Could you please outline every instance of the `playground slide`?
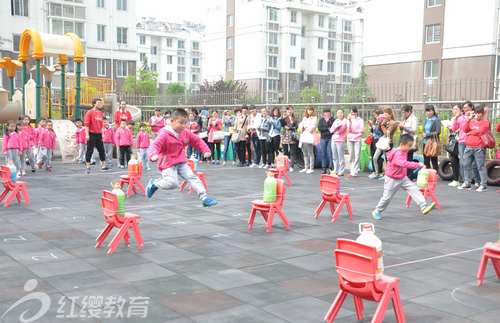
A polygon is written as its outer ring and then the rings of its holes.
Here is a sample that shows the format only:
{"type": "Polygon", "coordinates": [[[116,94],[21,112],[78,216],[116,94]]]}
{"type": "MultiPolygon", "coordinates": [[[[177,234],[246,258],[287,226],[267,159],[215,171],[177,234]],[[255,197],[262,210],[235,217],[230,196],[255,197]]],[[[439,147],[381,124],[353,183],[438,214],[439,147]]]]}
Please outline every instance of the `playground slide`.
{"type": "MultiPolygon", "coordinates": [[[[119,111],[119,103],[117,99],[117,97],[115,93],[106,93],[104,99],[104,109],[107,113],[108,111],[112,117],[112,122],[114,122],[114,114],[118,109],[119,111]]],[[[130,105],[126,105],[126,110],[130,112],[132,116],[132,120],[137,124],[141,119],[141,109],[135,106],[130,105]]]]}
{"type": "Polygon", "coordinates": [[[6,89],[0,88],[0,123],[5,124],[7,121],[12,120],[16,121],[22,113],[22,108],[20,102],[14,102],[8,101],[9,93],[6,89]]]}

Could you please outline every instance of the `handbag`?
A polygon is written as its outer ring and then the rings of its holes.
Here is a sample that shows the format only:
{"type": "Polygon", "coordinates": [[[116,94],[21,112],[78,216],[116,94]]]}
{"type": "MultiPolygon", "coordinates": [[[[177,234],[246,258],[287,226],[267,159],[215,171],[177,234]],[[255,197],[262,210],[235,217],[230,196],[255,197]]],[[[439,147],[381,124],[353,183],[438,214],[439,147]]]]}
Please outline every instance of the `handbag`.
{"type": "Polygon", "coordinates": [[[214,131],[213,134],[213,138],[211,138],[215,141],[224,140],[224,132],[222,131],[214,131]]]}
{"type": "Polygon", "coordinates": [[[231,142],[236,143],[238,143],[240,140],[240,131],[238,130],[234,130],[232,135],[231,136],[231,142]]]}
{"type": "Polygon", "coordinates": [[[494,149],[496,144],[495,139],[490,129],[488,132],[482,136],[481,137],[482,140],[485,146],[485,148],[492,149],[493,147],[494,149]]]}
{"type": "Polygon", "coordinates": [[[234,131],[234,127],[229,127],[229,134],[232,135],[234,131]]]}
{"type": "Polygon", "coordinates": [[[373,136],[370,134],[364,141],[364,143],[368,145],[369,147],[372,144],[373,140],[373,136]]]}
{"type": "Polygon", "coordinates": [[[208,136],[208,135],[207,131],[202,131],[204,132],[201,132],[198,134],[201,139],[207,138],[208,136]]]}
{"type": "Polygon", "coordinates": [[[292,140],[295,141],[299,141],[300,139],[300,134],[296,132],[293,132],[291,135],[292,140]]]}
{"type": "Polygon", "coordinates": [[[458,155],[458,141],[456,137],[456,134],[453,133],[449,135],[449,138],[447,143],[445,146],[445,150],[449,153],[454,155],[458,155]]]}
{"type": "MultiPolygon", "coordinates": [[[[412,149],[411,150],[415,152],[418,151],[419,138],[418,135],[415,135],[414,137],[414,141],[412,147],[412,149]]],[[[457,146],[458,148],[458,145],[457,146]]]]}
{"type": "Polygon", "coordinates": [[[439,156],[439,144],[436,133],[435,132],[433,138],[428,138],[430,139],[426,142],[424,150],[424,155],[428,157],[435,157],[439,156]]]}
{"type": "Polygon", "coordinates": [[[496,159],[500,159],[500,143],[499,145],[496,152],[496,159]]]}
{"type": "MultiPolygon", "coordinates": [[[[270,143],[272,142],[272,138],[269,134],[267,135],[266,135],[265,139],[266,143],[270,143]]],[[[272,125],[270,130],[269,133],[273,133],[272,132],[274,128],[274,125],[272,125]]]]}
{"type": "Polygon", "coordinates": [[[381,150],[383,151],[387,151],[391,149],[390,144],[390,134],[388,130],[387,135],[387,137],[380,137],[376,144],[376,148],[381,150]]]}
{"type": "Polygon", "coordinates": [[[300,137],[300,141],[301,143],[312,144],[314,143],[314,135],[311,133],[307,131],[305,131],[301,133],[300,137]]]}

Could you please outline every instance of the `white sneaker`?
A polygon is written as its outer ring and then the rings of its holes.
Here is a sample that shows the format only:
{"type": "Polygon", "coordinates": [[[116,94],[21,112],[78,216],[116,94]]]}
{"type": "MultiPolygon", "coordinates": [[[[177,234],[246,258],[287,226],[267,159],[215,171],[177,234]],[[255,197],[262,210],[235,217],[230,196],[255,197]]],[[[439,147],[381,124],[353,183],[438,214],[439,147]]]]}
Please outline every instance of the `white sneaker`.
{"type": "Polygon", "coordinates": [[[253,168],[257,167],[259,166],[254,163],[251,163],[253,164],[248,167],[253,168]]]}
{"type": "Polygon", "coordinates": [[[264,166],[266,165],[262,164],[257,167],[259,168],[264,168],[264,166]]]}
{"type": "Polygon", "coordinates": [[[306,174],[310,174],[314,172],[314,170],[312,169],[308,169],[306,172],[306,174]]]}
{"type": "Polygon", "coordinates": [[[453,181],[449,183],[448,186],[455,187],[461,186],[459,185],[461,184],[457,181],[453,181]]]}
{"type": "Polygon", "coordinates": [[[268,169],[269,168],[269,164],[268,166],[267,164],[263,166],[264,169],[268,169]]]}
{"type": "Polygon", "coordinates": [[[483,192],[487,191],[487,188],[484,186],[479,186],[481,187],[477,188],[476,192],[483,192]]]}
{"type": "Polygon", "coordinates": [[[289,169],[289,172],[293,172],[294,170],[291,166],[289,169]]]}
{"type": "Polygon", "coordinates": [[[299,173],[304,173],[308,171],[309,170],[305,168],[301,170],[300,169],[299,173]]]}

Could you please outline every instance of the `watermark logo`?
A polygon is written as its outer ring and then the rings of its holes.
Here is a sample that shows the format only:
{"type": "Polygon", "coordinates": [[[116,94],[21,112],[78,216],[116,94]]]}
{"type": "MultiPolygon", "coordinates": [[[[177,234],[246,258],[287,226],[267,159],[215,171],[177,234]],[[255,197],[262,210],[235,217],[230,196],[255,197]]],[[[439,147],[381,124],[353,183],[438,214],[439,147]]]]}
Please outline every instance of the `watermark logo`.
{"type": "MultiPolygon", "coordinates": [[[[20,322],[25,323],[33,322],[41,317],[49,310],[51,302],[50,297],[46,293],[40,292],[33,292],[23,297],[15,303],[4,313],[0,319],[2,318],[13,309],[22,304],[28,301],[33,300],[39,300],[41,304],[41,308],[35,315],[30,318],[26,319],[25,314],[29,311],[27,310],[22,313],[20,317],[20,322]]],[[[30,292],[34,290],[38,283],[36,279],[31,279],[25,283],[24,288],[25,292],[30,292]]]]}

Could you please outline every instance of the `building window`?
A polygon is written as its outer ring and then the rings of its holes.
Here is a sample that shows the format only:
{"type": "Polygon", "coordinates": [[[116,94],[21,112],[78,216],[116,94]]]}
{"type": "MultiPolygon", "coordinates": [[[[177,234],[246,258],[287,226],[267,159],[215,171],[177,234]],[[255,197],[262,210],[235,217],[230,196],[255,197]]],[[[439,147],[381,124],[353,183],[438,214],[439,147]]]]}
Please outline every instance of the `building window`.
{"type": "Polygon", "coordinates": [[[324,27],[324,20],[325,16],[323,15],[319,15],[318,24],[319,27],[324,27]]]}
{"type": "Polygon", "coordinates": [[[330,73],[335,73],[335,62],[329,61],[327,64],[327,71],[330,73]]]}
{"type": "Polygon", "coordinates": [[[19,52],[19,48],[20,44],[21,35],[13,35],[13,51],[15,52],[19,52]]]}
{"type": "Polygon", "coordinates": [[[106,26],[102,25],[97,25],[97,41],[100,42],[105,42],[105,37],[106,31],[105,33],[106,26]]]}
{"type": "Polygon", "coordinates": [[[323,49],[323,43],[324,39],[320,37],[318,39],[318,49],[323,49]]]}
{"type": "Polygon", "coordinates": [[[277,91],[277,86],[278,80],[274,79],[269,79],[268,82],[268,90],[271,91],[277,91]]]}
{"type": "Polygon", "coordinates": [[[78,7],[58,4],[54,3],[50,3],[49,11],[49,15],[52,16],[69,18],[84,19],[86,18],[85,12],[85,8],[83,7],[78,7]]]}
{"type": "Polygon", "coordinates": [[[150,66],[151,71],[157,72],[157,63],[151,63],[150,66]]]}
{"type": "Polygon", "coordinates": [[[289,89],[290,92],[294,92],[296,89],[296,82],[295,80],[291,80],[290,82],[289,89]]]}
{"type": "Polygon", "coordinates": [[[351,68],[350,70],[351,64],[349,63],[342,63],[342,73],[345,74],[350,74],[351,72],[351,68]]]}
{"type": "Polygon", "coordinates": [[[117,10],[127,11],[127,0],[117,0],[117,10]]]}
{"type": "Polygon", "coordinates": [[[145,53],[140,53],[140,62],[144,62],[144,61],[146,58],[147,60],[146,55],[145,53]]]}
{"type": "Polygon", "coordinates": [[[227,47],[228,49],[232,49],[233,47],[233,42],[234,38],[231,36],[232,37],[228,37],[227,40],[227,47]]]}
{"type": "Polygon", "coordinates": [[[268,44],[277,45],[278,43],[278,34],[276,33],[269,33],[268,36],[268,44]]]}
{"type": "Polygon", "coordinates": [[[269,56],[268,59],[268,67],[271,68],[277,68],[277,61],[278,57],[276,56],[269,56]]]}
{"type": "Polygon", "coordinates": [[[297,11],[291,11],[290,14],[290,20],[292,23],[296,23],[297,21],[297,11]]]}
{"type": "Polygon", "coordinates": [[[177,78],[179,83],[180,82],[185,82],[185,73],[178,73],[177,78]]]}
{"type": "Polygon", "coordinates": [[[425,61],[425,65],[424,76],[425,79],[430,79],[437,78],[438,76],[438,69],[439,61],[437,60],[433,60],[431,61],[425,61]]]}
{"type": "Polygon", "coordinates": [[[290,40],[291,46],[296,46],[297,35],[295,34],[291,34],[291,38],[290,40]]]}
{"type": "Polygon", "coordinates": [[[53,19],[52,22],[52,34],[63,35],[67,33],[74,33],[78,35],[81,39],[85,39],[84,28],[84,23],[69,21],[57,20],[53,19]]]}
{"type": "Polygon", "coordinates": [[[347,20],[344,20],[343,23],[344,24],[343,29],[344,32],[352,32],[352,22],[347,20]]]}
{"type": "Polygon", "coordinates": [[[305,71],[303,70],[301,70],[300,75],[300,81],[303,82],[307,80],[306,78],[305,71]]]}
{"type": "Polygon", "coordinates": [[[185,41],[183,40],[178,40],[178,49],[185,49],[185,41]]]}
{"type": "Polygon", "coordinates": [[[185,57],[176,57],[178,58],[177,63],[177,65],[184,66],[185,64],[185,57]]]}
{"type": "Polygon", "coordinates": [[[15,88],[18,89],[22,88],[23,87],[22,80],[22,69],[18,68],[17,68],[15,72],[14,83],[15,88]]]}
{"type": "Polygon", "coordinates": [[[192,66],[194,66],[199,67],[200,65],[200,59],[198,58],[192,58],[192,66]]]}
{"type": "Polygon", "coordinates": [[[301,48],[301,60],[305,60],[305,53],[306,49],[305,48],[301,48]]]}
{"type": "Polygon", "coordinates": [[[171,38],[167,38],[166,41],[166,46],[169,47],[173,47],[173,40],[171,38]]]}
{"type": "Polygon", "coordinates": [[[296,58],[294,57],[290,57],[290,69],[295,69],[296,63],[296,58]]]}
{"type": "Polygon", "coordinates": [[[117,76],[120,77],[127,77],[128,75],[128,68],[127,61],[118,61],[116,62],[117,66],[117,76]]]}
{"type": "Polygon", "coordinates": [[[196,51],[200,50],[199,49],[199,42],[193,42],[192,45],[192,49],[196,51]]]}
{"type": "Polygon", "coordinates": [[[97,0],[97,8],[105,8],[105,0],[97,0]]]}
{"type": "Polygon", "coordinates": [[[172,81],[173,73],[171,72],[167,72],[167,73],[166,77],[167,81],[172,81]]]}
{"type": "Polygon", "coordinates": [[[343,53],[351,53],[351,45],[353,45],[349,42],[343,42],[343,53]]]}
{"type": "Polygon", "coordinates": [[[426,26],[426,43],[439,43],[440,41],[441,28],[440,24],[433,24],[435,25],[430,25],[426,26]]]}
{"type": "Polygon", "coordinates": [[[157,46],[151,46],[151,54],[153,55],[157,55],[157,46]]]}
{"type": "Polygon", "coordinates": [[[173,56],[171,55],[167,55],[167,64],[172,64],[173,62],[173,56]]]}
{"type": "Polygon", "coordinates": [[[442,0],[430,0],[426,1],[428,2],[428,7],[441,6],[442,4],[442,0]]]}
{"type": "Polygon", "coordinates": [[[327,94],[332,95],[334,94],[334,83],[327,83],[327,94]]]}
{"type": "Polygon", "coordinates": [[[199,74],[192,74],[192,83],[199,83],[199,74]]]}
{"type": "Polygon", "coordinates": [[[231,59],[227,59],[226,64],[226,70],[228,71],[232,71],[233,69],[233,60],[231,59]]]}
{"type": "Polygon", "coordinates": [[[334,18],[329,18],[329,30],[335,31],[336,30],[336,26],[337,20],[334,18]]]}
{"type": "Polygon", "coordinates": [[[139,36],[140,44],[141,45],[145,45],[146,43],[146,36],[141,35],[139,36]]]}
{"type": "Polygon", "coordinates": [[[301,36],[304,37],[305,37],[306,29],[305,25],[304,27],[303,25],[301,28],[301,36]]]}
{"type": "Polygon", "coordinates": [[[230,15],[228,15],[227,18],[227,26],[230,27],[234,26],[234,15],[232,14],[230,15]]]}
{"type": "Polygon", "coordinates": [[[269,21],[278,21],[278,13],[277,9],[271,8],[269,10],[269,21]]]}
{"type": "Polygon", "coordinates": [[[330,39],[328,41],[328,50],[331,51],[335,51],[335,41],[330,39]]]}
{"type": "Polygon", "coordinates": [[[120,44],[126,44],[128,43],[128,39],[127,34],[128,30],[127,28],[117,27],[117,43],[120,44]]]}
{"type": "Polygon", "coordinates": [[[14,16],[22,16],[29,17],[29,0],[11,0],[11,15],[14,16]]]}
{"type": "Polygon", "coordinates": [[[102,59],[97,59],[97,76],[106,76],[106,60],[102,59]]]}
{"type": "Polygon", "coordinates": [[[318,60],[318,71],[323,71],[323,60],[318,60]]]}

